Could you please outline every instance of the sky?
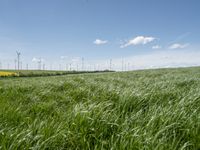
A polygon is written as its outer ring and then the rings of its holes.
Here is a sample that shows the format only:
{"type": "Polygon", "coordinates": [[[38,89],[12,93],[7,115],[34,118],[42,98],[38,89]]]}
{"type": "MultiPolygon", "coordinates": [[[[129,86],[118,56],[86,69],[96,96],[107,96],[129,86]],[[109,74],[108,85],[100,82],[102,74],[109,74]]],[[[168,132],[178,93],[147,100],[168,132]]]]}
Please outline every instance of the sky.
{"type": "Polygon", "coordinates": [[[200,66],[200,8],[200,0],[0,0],[0,67],[10,69],[15,68],[16,51],[20,51],[21,55],[22,69],[28,65],[30,69],[37,69],[40,59],[45,66],[48,69],[80,69],[84,61],[84,69],[90,70],[95,69],[105,69],[126,70],[171,67],[200,66]]]}

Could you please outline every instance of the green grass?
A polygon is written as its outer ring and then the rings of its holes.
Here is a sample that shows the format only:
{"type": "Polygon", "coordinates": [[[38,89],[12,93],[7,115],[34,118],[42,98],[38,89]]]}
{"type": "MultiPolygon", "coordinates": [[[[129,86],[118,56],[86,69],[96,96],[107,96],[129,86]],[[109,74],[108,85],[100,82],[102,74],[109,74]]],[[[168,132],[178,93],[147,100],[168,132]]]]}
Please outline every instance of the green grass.
{"type": "Polygon", "coordinates": [[[200,68],[196,68],[174,69],[165,69],[115,73],[84,74],[63,76],[19,78],[4,78],[0,79],[0,149],[6,150],[29,149],[50,149],[54,150],[59,149],[75,149],[79,150],[88,149],[110,149],[153,150],[164,150],[189,149],[200,150],[200,68]]]}

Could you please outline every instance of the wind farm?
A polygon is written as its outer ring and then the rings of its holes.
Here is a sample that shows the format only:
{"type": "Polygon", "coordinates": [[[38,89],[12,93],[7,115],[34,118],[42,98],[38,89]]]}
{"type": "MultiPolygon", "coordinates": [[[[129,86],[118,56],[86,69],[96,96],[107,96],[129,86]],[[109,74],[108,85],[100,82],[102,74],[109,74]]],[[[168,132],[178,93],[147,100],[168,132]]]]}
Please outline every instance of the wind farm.
{"type": "Polygon", "coordinates": [[[200,150],[200,27],[200,1],[194,0],[169,0],[165,1],[157,0],[94,0],[33,0],[0,0],[0,150],[200,150]]]}

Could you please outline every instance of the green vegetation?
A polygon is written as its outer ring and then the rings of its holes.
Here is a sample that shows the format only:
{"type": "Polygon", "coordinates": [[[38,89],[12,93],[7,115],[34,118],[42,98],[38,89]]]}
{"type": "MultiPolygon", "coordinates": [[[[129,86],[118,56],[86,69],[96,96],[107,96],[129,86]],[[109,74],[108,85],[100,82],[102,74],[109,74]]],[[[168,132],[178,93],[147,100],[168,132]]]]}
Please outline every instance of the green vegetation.
{"type": "Polygon", "coordinates": [[[165,69],[115,73],[83,74],[62,76],[19,78],[0,78],[0,149],[6,150],[9,149],[50,149],[54,150],[59,149],[76,149],[80,150],[87,149],[127,149],[164,150],[189,149],[200,150],[200,68],[186,68],[184,69],[165,69]]]}
{"type": "MultiPolygon", "coordinates": [[[[14,70],[1,70],[6,72],[17,73],[15,74],[14,74],[11,76],[8,77],[33,77],[48,76],[57,76],[61,75],[76,74],[91,73],[107,72],[114,72],[112,71],[107,70],[101,71],[59,71],[43,70],[18,70],[20,71],[14,70]]],[[[6,77],[8,76],[3,76],[6,77]]]]}

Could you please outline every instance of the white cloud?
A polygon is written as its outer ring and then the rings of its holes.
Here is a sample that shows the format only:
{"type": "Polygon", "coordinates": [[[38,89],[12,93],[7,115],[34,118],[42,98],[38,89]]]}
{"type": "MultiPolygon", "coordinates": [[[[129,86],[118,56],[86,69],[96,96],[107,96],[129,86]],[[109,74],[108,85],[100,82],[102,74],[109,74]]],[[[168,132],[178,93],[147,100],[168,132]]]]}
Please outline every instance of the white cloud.
{"type": "Polygon", "coordinates": [[[79,62],[81,58],[79,57],[75,57],[70,60],[74,63],[77,62],[79,62]]]}
{"type": "Polygon", "coordinates": [[[158,49],[163,48],[159,45],[156,45],[152,46],[152,49],[158,49]]]}
{"type": "Polygon", "coordinates": [[[96,39],[93,43],[97,45],[107,44],[109,42],[105,40],[96,39]]]}
{"type": "Polygon", "coordinates": [[[195,66],[199,66],[200,64],[200,58],[199,60],[200,55],[200,51],[196,50],[185,50],[181,51],[177,50],[166,50],[164,51],[156,51],[146,54],[137,55],[128,57],[120,58],[113,59],[112,63],[116,65],[115,66],[113,69],[117,70],[121,70],[122,68],[122,60],[124,61],[124,65],[128,66],[126,65],[129,63],[130,63],[131,69],[135,69],[133,70],[140,69],[159,68],[176,67],[182,67],[195,66]]]}
{"type": "MultiPolygon", "coordinates": [[[[200,52],[198,48],[191,50],[193,49],[189,49],[185,48],[187,49],[182,49],[181,51],[177,49],[169,50],[171,49],[165,50],[167,49],[150,51],[148,53],[144,54],[134,54],[136,55],[120,58],[121,57],[116,58],[112,58],[112,69],[114,70],[118,70],[118,71],[122,70],[122,59],[123,61],[123,70],[128,70],[128,68],[131,70],[143,69],[156,68],[178,67],[195,66],[200,66],[200,52]]],[[[102,70],[109,69],[110,67],[110,59],[98,59],[100,60],[93,58],[95,59],[85,59],[84,64],[84,69],[87,70],[95,70],[93,69],[102,70]]],[[[76,70],[78,65],[80,70],[81,66],[81,57],[69,57],[69,59],[67,59],[67,63],[63,61],[64,62],[57,62],[53,63],[53,69],[58,69],[58,63],[62,65],[61,69],[65,69],[66,64],[71,64],[71,68],[76,70]]],[[[39,57],[35,57],[32,59],[34,62],[32,68],[37,68],[37,64],[39,59],[39,57]]],[[[50,66],[50,62],[46,61],[45,60],[46,66],[50,66]]],[[[7,67],[7,63],[3,63],[4,67],[7,67]]],[[[31,69],[31,65],[30,63],[30,67],[31,69]]]]}
{"type": "Polygon", "coordinates": [[[152,37],[138,36],[134,38],[125,43],[126,44],[121,45],[121,49],[122,48],[132,45],[144,45],[151,42],[155,40],[157,38],[152,37]]]}
{"type": "Polygon", "coordinates": [[[188,46],[190,45],[188,44],[184,44],[174,43],[176,44],[172,44],[170,47],[169,45],[169,49],[182,49],[187,47],[188,46]]]}
{"type": "Polygon", "coordinates": [[[68,56],[60,56],[60,60],[61,58],[63,60],[68,58],[68,56]]]}
{"type": "Polygon", "coordinates": [[[45,60],[41,58],[35,58],[35,56],[32,60],[32,62],[41,62],[39,61],[44,62],[45,60]]]}
{"type": "Polygon", "coordinates": [[[38,62],[38,59],[34,57],[32,60],[32,62],[38,62]]]}

